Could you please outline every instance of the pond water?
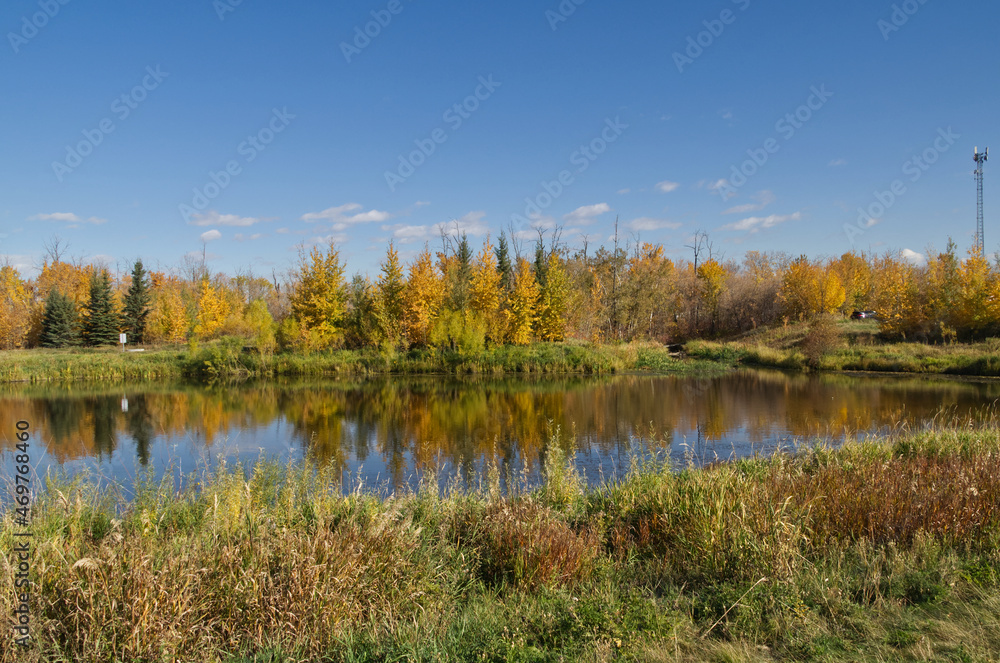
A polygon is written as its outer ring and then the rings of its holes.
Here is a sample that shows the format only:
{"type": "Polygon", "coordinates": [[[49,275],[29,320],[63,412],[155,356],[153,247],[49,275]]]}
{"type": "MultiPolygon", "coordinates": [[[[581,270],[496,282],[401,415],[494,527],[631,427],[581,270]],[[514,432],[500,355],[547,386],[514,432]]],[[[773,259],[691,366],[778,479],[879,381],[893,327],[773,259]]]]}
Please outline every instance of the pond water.
{"type": "Polygon", "coordinates": [[[83,471],[128,485],[144,469],[181,476],[222,459],[251,465],[260,458],[301,459],[307,454],[367,486],[387,490],[415,484],[423,470],[437,467],[442,482],[457,475],[468,480],[491,459],[536,478],[554,433],[592,485],[624,472],[633,454],[656,452],[679,463],[701,464],[818,442],[841,443],[846,435],[928,425],[934,418],[980,416],[1000,397],[999,382],[835,375],[807,375],[765,371],[741,371],[708,377],[635,375],[523,379],[387,378],[367,380],[287,381],[219,386],[132,384],[109,387],[84,384],[0,387],[0,473],[13,475],[14,423],[22,419],[30,422],[33,438],[31,462],[40,476],[52,469],[74,474],[83,471]]]}

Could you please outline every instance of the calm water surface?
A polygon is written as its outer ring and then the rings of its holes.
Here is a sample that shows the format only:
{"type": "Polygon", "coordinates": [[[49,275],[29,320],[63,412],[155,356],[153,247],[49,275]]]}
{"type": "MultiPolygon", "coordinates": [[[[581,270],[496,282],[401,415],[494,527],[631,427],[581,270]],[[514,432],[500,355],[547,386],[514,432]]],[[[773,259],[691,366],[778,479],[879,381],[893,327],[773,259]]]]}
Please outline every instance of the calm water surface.
{"type": "Polygon", "coordinates": [[[307,453],[369,486],[397,487],[413,485],[423,469],[442,468],[442,478],[473,475],[489,457],[534,476],[550,445],[550,431],[559,430],[560,444],[573,451],[589,482],[596,483],[626,469],[632,454],[655,450],[680,462],[704,463],[822,441],[839,444],[845,435],[883,430],[896,425],[923,426],[946,411],[948,416],[976,416],[1000,398],[1000,383],[832,375],[810,376],[758,371],[743,371],[708,378],[648,375],[583,378],[464,380],[440,377],[379,379],[366,381],[272,382],[234,386],[126,385],[108,388],[83,385],[0,387],[0,457],[5,476],[12,475],[14,421],[29,420],[34,436],[32,463],[41,475],[51,467],[73,474],[84,470],[128,484],[146,467],[160,477],[164,471],[185,474],[223,458],[251,464],[259,458],[300,459],[307,453]]]}

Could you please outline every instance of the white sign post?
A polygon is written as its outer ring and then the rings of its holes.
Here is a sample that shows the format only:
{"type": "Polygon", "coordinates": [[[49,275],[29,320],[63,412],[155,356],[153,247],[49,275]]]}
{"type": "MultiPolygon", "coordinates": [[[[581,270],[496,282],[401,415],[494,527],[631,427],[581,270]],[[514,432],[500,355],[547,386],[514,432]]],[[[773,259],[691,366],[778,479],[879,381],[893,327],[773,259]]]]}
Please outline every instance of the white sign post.
{"type": "Polygon", "coordinates": [[[125,349],[125,345],[127,341],[127,335],[124,333],[120,333],[119,340],[122,346],[122,350],[124,353],[125,349]]]}

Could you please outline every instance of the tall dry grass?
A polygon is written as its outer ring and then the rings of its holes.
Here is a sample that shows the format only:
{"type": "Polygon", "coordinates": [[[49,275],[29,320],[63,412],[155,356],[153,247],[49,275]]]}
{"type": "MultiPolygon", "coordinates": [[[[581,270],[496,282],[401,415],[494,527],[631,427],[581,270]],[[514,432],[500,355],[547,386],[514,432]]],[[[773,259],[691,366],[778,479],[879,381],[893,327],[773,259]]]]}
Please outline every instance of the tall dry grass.
{"type": "MultiPolygon", "coordinates": [[[[838,450],[818,448],[797,455],[746,460],[697,470],[636,461],[626,477],[588,490],[552,436],[544,486],[527,492],[512,480],[505,495],[494,467],[478,490],[440,490],[433,476],[416,492],[379,499],[358,489],[346,495],[338,477],[309,463],[286,466],[263,462],[250,471],[226,465],[193,478],[181,493],[169,485],[141,479],[134,494],[83,480],[52,481],[36,503],[33,616],[36,648],[24,653],[0,638],[0,661],[236,661],[245,655],[272,652],[281,660],[482,660],[612,659],[669,653],[692,661],[763,643],[785,658],[799,660],[867,648],[885,659],[919,645],[917,626],[899,626],[911,605],[927,611],[953,598],[988,607],[1000,596],[1000,430],[993,420],[900,433],[892,440],[862,440],[838,450]]],[[[974,614],[949,608],[938,629],[979,628],[964,644],[984,656],[1000,643],[974,614]]],[[[0,610],[12,610],[14,569],[6,556],[0,568],[0,610]]],[[[11,548],[15,526],[8,511],[0,525],[0,545],[11,548]]]]}

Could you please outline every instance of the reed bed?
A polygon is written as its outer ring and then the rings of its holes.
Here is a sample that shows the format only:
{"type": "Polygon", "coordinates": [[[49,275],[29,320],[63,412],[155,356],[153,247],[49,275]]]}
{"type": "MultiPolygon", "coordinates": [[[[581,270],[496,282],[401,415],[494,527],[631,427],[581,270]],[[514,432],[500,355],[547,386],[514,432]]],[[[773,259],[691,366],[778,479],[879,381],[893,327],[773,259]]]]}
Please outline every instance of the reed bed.
{"type": "MultiPolygon", "coordinates": [[[[283,465],[263,461],[250,468],[223,465],[191,477],[181,492],[145,476],[132,492],[86,480],[49,479],[34,508],[33,614],[34,646],[25,652],[0,638],[0,661],[199,661],[594,660],[996,660],[1000,651],[1000,432],[995,416],[979,421],[939,422],[931,429],[853,441],[839,449],[821,448],[694,469],[636,459],[625,477],[598,488],[586,488],[554,436],[545,460],[546,483],[530,490],[511,475],[503,492],[497,467],[488,468],[475,490],[453,485],[442,491],[431,474],[416,491],[379,498],[359,485],[346,493],[339,476],[311,462],[283,465]]],[[[0,609],[11,615],[15,569],[7,558],[0,570],[0,609]]],[[[10,551],[16,528],[7,511],[0,525],[0,544],[10,551]]]]}

